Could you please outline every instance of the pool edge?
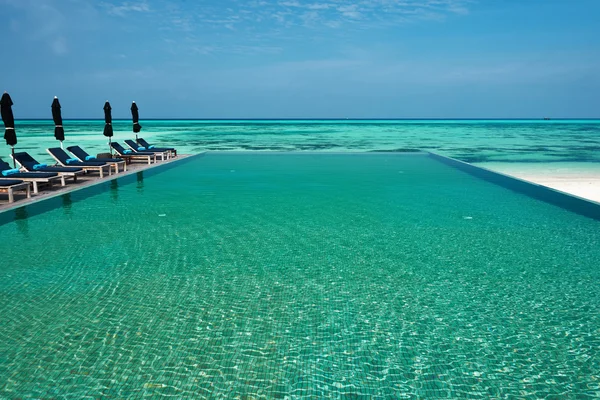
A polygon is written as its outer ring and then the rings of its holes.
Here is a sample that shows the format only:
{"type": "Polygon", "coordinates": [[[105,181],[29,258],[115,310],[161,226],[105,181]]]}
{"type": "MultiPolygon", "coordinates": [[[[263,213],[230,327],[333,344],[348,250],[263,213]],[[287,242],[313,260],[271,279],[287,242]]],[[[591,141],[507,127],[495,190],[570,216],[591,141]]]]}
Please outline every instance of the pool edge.
{"type": "Polygon", "coordinates": [[[428,151],[429,156],[437,161],[462,171],[478,178],[543,202],[548,203],[589,218],[600,221],[600,203],[587,199],[533,182],[478,166],[443,155],[428,151]]]}

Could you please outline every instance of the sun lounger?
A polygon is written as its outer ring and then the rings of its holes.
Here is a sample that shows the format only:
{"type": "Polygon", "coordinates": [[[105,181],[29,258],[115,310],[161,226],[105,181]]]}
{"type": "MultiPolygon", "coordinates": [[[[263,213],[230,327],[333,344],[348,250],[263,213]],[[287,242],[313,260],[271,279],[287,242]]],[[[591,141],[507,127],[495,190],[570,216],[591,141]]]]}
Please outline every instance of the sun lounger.
{"type": "Polygon", "coordinates": [[[127,150],[117,142],[111,142],[110,144],[113,149],[118,153],[119,157],[126,159],[128,158],[133,161],[134,160],[147,160],[148,164],[152,164],[152,159],[156,164],[156,153],[144,152],[135,152],[132,150],[127,150]]]}
{"type": "Polygon", "coordinates": [[[101,162],[109,164],[113,164],[117,174],[119,170],[119,165],[122,165],[124,171],[127,171],[126,163],[125,160],[118,158],[97,158],[90,155],[86,152],[79,146],[71,146],[67,147],[68,151],[81,161],[90,161],[101,162]]]}
{"type": "Polygon", "coordinates": [[[51,187],[53,183],[60,182],[62,186],[66,186],[65,177],[55,172],[22,172],[18,170],[13,170],[9,164],[0,159],[0,176],[12,179],[19,179],[33,184],[33,190],[34,194],[38,194],[38,183],[48,183],[51,187]],[[6,173],[6,176],[3,174],[6,173]]]}
{"type": "Polygon", "coordinates": [[[26,190],[27,199],[31,197],[30,183],[20,180],[16,179],[12,179],[0,178],[0,192],[8,193],[8,202],[10,203],[14,202],[14,191],[19,190],[26,190]]]}
{"type": "Polygon", "coordinates": [[[87,161],[81,161],[77,159],[70,157],[63,149],[59,148],[48,148],[47,151],[59,164],[65,167],[69,167],[69,166],[82,168],[86,173],[91,171],[95,172],[99,172],[100,178],[104,178],[104,170],[107,169],[110,176],[111,174],[111,165],[103,162],[87,161]]]}
{"type": "Polygon", "coordinates": [[[160,151],[147,149],[143,146],[139,145],[132,140],[124,140],[124,141],[131,150],[136,153],[142,152],[143,153],[154,153],[161,156],[161,160],[164,161],[166,157],[168,160],[170,157],[170,152],[168,151],[160,151]]]}
{"type": "Polygon", "coordinates": [[[155,146],[150,144],[142,138],[137,138],[137,143],[149,150],[165,151],[169,151],[170,152],[172,156],[176,157],[177,155],[177,150],[174,148],[159,147],[155,147],[155,146]]]}
{"type": "Polygon", "coordinates": [[[27,171],[32,172],[55,172],[62,175],[66,178],[71,178],[75,181],[77,180],[77,176],[84,174],[84,169],[77,167],[69,167],[47,166],[46,164],[42,164],[37,161],[30,155],[26,152],[20,152],[10,156],[17,162],[17,163],[27,171]]]}

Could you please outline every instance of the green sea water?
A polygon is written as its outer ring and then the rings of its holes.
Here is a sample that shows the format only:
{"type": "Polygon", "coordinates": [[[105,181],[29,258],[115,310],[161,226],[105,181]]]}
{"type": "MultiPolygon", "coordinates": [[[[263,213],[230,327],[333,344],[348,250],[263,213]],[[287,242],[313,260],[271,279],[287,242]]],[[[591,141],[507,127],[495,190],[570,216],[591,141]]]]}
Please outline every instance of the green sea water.
{"type": "Polygon", "coordinates": [[[256,153],[208,153],[166,170],[140,173],[4,214],[0,229],[2,261],[0,272],[0,398],[325,398],[592,398],[600,396],[600,296],[600,235],[599,222],[477,179],[422,154],[372,154],[256,153]]]}
{"type": "MultiPolygon", "coordinates": [[[[472,163],[502,162],[507,163],[576,163],[591,165],[600,161],[600,120],[345,120],[151,120],[147,121],[141,120],[143,128],[140,136],[151,142],[163,146],[175,146],[183,153],[193,154],[207,150],[232,151],[323,151],[348,152],[403,151],[414,149],[430,150],[472,163]]],[[[16,127],[19,141],[16,149],[28,151],[44,161],[51,161],[44,149],[58,145],[53,136],[53,121],[17,121],[16,127]]],[[[108,151],[107,140],[103,135],[104,120],[67,120],[63,123],[66,133],[65,145],[81,145],[91,153],[108,151]]],[[[115,141],[134,138],[131,121],[127,120],[114,121],[115,141]]],[[[7,157],[11,149],[5,147],[0,156],[7,157]]]]}

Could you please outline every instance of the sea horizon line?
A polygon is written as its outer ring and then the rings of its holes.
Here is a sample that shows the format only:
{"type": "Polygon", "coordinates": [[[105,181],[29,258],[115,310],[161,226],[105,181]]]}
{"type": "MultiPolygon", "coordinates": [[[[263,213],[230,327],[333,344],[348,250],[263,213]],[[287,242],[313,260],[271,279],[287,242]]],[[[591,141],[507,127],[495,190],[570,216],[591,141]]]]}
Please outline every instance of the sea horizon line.
{"type": "MultiPolygon", "coordinates": [[[[600,121],[600,117],[580,117],[558,118],[537,117],[523,118],[173,118],[140,118],[140,121],[576,121],[580,120],[589,121],[600,121]]],[[[96,118],[63,118],[67,121],[103,121],[104,118],[94,117],[96,118]]],[[[15,118],[15,121],[52,121],[52,118],[15,118]]],[[[127,121],[131,122],[131,117],[126,117],[122,118],[113,118],[113,121],[127,121]]]]}

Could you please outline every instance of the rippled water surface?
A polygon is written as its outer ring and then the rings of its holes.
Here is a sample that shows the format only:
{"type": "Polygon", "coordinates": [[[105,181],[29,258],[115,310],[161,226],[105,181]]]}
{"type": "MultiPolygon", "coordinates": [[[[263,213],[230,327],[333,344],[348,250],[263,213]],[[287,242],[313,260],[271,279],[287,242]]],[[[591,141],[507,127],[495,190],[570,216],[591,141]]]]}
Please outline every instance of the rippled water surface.
{"type": "MultiPolygon", "coordinates": [[[[587,163],[600,161],[600,120],[414,120],[387,121],[369,120],[362,121],[342,120],[264,121],[197,121],[152,120],[142,121],[143,129],[140,136],[159,145],[172,145],[187,153],[196,153],[203,150],[318,151],[404,151],[412,149],[431,150],[469,162],[576,162],[587,163]]],[[[44,149],[58,144],[53,138],[53,121],[17,121],[18,149],[30,151],[42,158],[48,157],[44,149]]],[[[81,144],[92,152],[107,151],[106,139],[102,135],[104,121],[65,121],[66,145],[81,144]]],[[[115,141],[133,138],[130,121],[114,121],[115,141]]],[[[9,149],[5,148],[2,154],[8,154],[9,149]]]]}
{"type": "Polygon", "coordinates": [[[600,397],[598,351],[600,344],[600,229],[598,222],[485,182],[419,154],[316,154],[210,153],[159,173],[140,173],[4,214],[0,228],[2,263],[0,274],[0,398],[200,397],[231,398],[403,398],[481,398],[600,397]]]}

